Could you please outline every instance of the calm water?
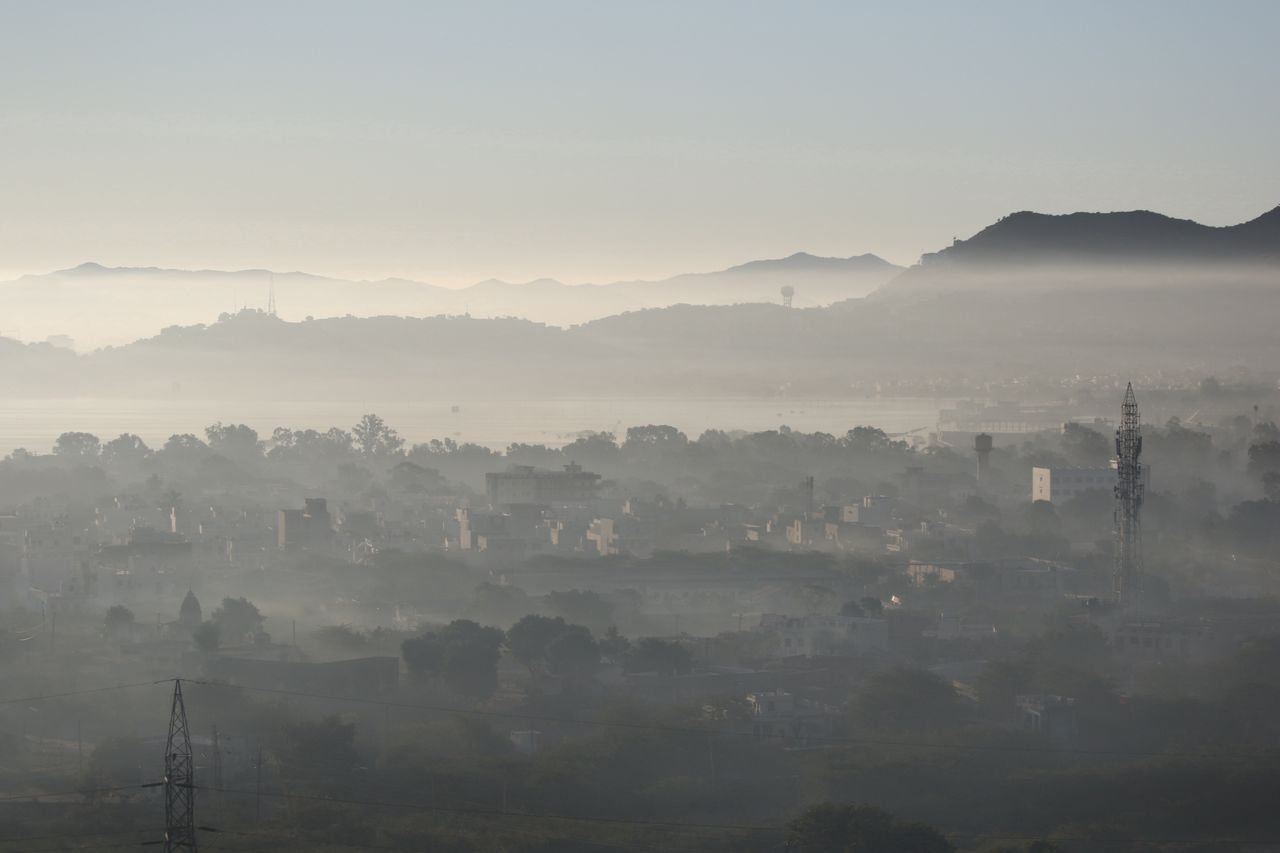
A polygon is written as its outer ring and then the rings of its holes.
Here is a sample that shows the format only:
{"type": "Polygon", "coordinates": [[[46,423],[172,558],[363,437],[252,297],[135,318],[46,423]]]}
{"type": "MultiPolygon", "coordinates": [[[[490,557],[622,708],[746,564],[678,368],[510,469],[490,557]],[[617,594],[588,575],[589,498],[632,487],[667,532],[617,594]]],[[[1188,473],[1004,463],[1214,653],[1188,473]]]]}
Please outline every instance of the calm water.
{"type": "Polygon", "coordinates": [[[70,431],[90,432],[105,440],[128,431],[139,435],[154,448],[172,434],[189,432],[203,436],[203,428],[215,422],[246,423],[266,438],[275,427],[326,429],[331,426],[351,427],[365,412],[377,412],[411,444],[446,436],[502,449],[512,442],[562,445],[584,431],[607,430],[622,436],[628,426],[656,423],[674,425],[694,437],[709,428],[763,430],[786,425],[799,431],[841,434],[856,425],[873,425],[895,434],[936,426],[939,411],[953,401],[915,398],[872,398],[860,400],[652,399],[571,399],[567,400],[394,402],[334,401],[302,402],[294,401],[138,400],[76,398],[72,399],[19,399],[0,402],[0,456],[20,447],[46,453],[59,433],[70,431]]]}

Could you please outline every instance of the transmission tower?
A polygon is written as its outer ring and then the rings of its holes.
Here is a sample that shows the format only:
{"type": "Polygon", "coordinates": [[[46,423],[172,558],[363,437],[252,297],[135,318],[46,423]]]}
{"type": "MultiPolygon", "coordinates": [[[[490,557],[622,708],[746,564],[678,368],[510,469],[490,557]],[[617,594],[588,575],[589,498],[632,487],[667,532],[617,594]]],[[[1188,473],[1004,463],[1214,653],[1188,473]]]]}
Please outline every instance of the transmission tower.
{"type": "Polygon", "coordinates": [[[1144,489],[1140,457],[1142,449],[1139,413],[1131,382],[1127,388],[1122,407],[1121,423],[1116,432],[1116,454],[1117,482],[1115,488],[1115,565],[1113,587],[1115,602],[1120,605],[1131,604],[1140,590],[1142,566],[1141,553],[1140,516],[1144,489]]]}
{"type": "Polygon", "coordinates": [[[274,280],[274,274],[271,274],[269,281],[269,289],[267,313],[273,317],[277,316],[277,310],[275,289],[274,280]]]}
{"type": "Polygon", "coordinates": [[[189,730],[181,688],[181,680],[176,678],[174,689],[165,757],[164,787],[165,791],[166,823],[164,851],[197,851],[195,823],[194,764],[189,730]]]}

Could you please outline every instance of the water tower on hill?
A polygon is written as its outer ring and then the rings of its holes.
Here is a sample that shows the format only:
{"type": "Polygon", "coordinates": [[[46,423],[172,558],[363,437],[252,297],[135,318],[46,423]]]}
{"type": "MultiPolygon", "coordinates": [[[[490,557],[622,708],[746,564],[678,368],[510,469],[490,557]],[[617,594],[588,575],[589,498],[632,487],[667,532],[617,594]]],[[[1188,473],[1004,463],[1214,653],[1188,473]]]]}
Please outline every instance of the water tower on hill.
{"type": "Polygon", "coordinates": [[[795,288],[790,285],[786,285],[781,288],[782,302],[784,308],[791,308],[793,299],[795,292],[795,288]]]}

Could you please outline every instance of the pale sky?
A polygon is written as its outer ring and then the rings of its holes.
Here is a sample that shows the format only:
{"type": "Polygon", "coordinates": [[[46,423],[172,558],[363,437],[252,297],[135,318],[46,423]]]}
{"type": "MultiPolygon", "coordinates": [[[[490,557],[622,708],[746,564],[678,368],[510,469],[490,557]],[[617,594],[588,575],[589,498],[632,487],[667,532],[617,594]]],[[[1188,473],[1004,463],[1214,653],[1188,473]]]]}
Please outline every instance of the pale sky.
{"type": "Polygon", "coordinates": [[[874,252],[904,265],[1017,209],[1058,212],[1147,208],[1216,225],[1242,222],[1280,204],[1280,2],[668,2],[204,2],[0,2],[0,275],[62,268],[90,259],[110,265],[296,269],[361,279],[400,275],[453,286],[492,276],[518,281],[546,275],[570,282],[662,277],[805,250],[830,256],[874,252]]]}

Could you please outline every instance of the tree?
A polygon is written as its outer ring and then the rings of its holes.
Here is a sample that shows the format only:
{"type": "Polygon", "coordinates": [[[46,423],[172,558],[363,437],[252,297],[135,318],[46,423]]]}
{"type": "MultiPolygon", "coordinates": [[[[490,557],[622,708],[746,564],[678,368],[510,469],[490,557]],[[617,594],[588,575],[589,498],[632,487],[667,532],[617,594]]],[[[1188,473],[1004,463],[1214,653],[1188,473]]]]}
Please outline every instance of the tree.
{"type": "Polygon", "coordinates": [[[661,675],[668,676],[688,673],[692,668],[692,653],[681,644],[651,637],[641,639],[635,644],[627,658],[625,668],[631,672],[655,672],[661,675]]]}
{"type": "Polygon", "coordinates": [[[627,428],[623,449],[633,449],[637,447],[647,447],[661,449],[683,447],[689,443],[688,437],[676,428],[668,425],[646,425],[627,428]]]}
{"type": "Polygon", "coordinates": [[[513,585],[484,582],[476,586],[474,603],[471,609],[474,615],[491,624],[511,624],[535,608],[524,590],[513,585]]]}
{"type": "Polygon", "coordinates": [[[377,415],[371,413],[363,416],[359,423],[353,427],[352,432],[356,445],[366,457],[397,455],[405,441],[377,415]]]}
{"type": "Polygon", "coordinates": [[[578,625],[568,625],[565,630],[552,640],[547,646],[544,654],[548,670],[554,675],[574,680],[588,679],[598,668],[600,661],[600,648],[589,631],[585,627],[578,625]]]}
{"type": "Polygon", "coordinates": [[[497,668],[504,635],[499,629],[482,626],[470,620],[455,620],[438,631],[402,642],[402,654],[411,673],[440,678],[450,689],[463,696],[480,701],[491,696],[497,686],[497,668]]]}
{"type": "Polygon", "coordinates": [[[421,677],[440,678],[444,673],[445,641],[438,632],[428,632],[418,637],[406,639],[401,643],[401,654],[410,673],[421,677]]]}
{"type": "Polygon", "coordinates": [[[610,432],[597,432],[583,435],[564,447],[562,451],[563,457],[575,462],[592,467],[610,464],[616,459],[619,451],[615,434],[610,432]]]}
{"type": "Polygon", "coordinates": [[[196,436],[188,433],[172,435],[166,442],[161,451],[165,456],[183,463],[193,463],[202,460],[208,454],[208,446],[196,436]]]}
{"type": "Polygon", "coordinates": [[[261,456],[262,446],[257,432],[248,426],[241,424],[223,424],[219,422],[206,428],[205,432],[211,449],[238,462],[247,462],[256,460],[261,456]]]}
{"type": "Polygon", "coordinates": [[[890,813],[871,805],[840,805],[825,803],[811,807],[789,823],[787,849],[801,853],[949,853],[955,849],[939,832],[924,824],[900,822],[890,813]]]}
{"type": "Polygon", "coordinates": [[[926,670],[897,668],[871,676],[854,697],[851,710],[853,718],[860,724],[876,728],[935,728],[957,723],[962,717],[962,707],[954,686],[926,670]]]}
{"type": "Polygon", "coordinates": [[[857,426],[847,432],[842,442],[850,451],[865,453],[881,453],[887,451],[902,451],[908,449],[907,441],[893,440],[881,429],[868,426],[857,426]]]}
{"type": "Polygon", "coordinates": [[[327,716],[316,722],[304,721],[290,723],[285,727],[283,741],[277,749],[277,755],[286,774],[295,780],[304,782],[318,779],[328,781],[348,778],[357,766],[359,757],[355,747],[355,723],[344,723],[338,716],[327,716]]]}
{"type": "Polygon", "coordinates": [[[546,664],[546,651],[552,641],[565,632],[568,626],[562,617],[548,617],[536,614],[529,614],[520,619],[506,633],[506,644],[516,659],[532,670],[537,664],[546,664]]]}
{"type": "Polygon", "coordinates": [[[1268,471],[1262,474],[1261,480],[1264,493],[1269,500],[1273,502],[1280,502],[1280,471],[1268,471]]]}
{"type": "Polygon", "coordinates": [[[144,461],[151,456],[151,450],[139,436],[132,434],[125,433],[105,443],[101,449],[101,458],[105,464],[119,466],[137,465],[144,461]]]}
{"type": "Polygon", "coordinates": [[[195,628],[192,634],[193,641],[198,650],[205,654],[210,655],[218,650],[221,640],[221,632],[217,624],[211,621],[205,621],[195,628]]]}
{"type": "Polygon", "coordinates": [[[1053,536],[1061,533],[1061,523],[1053,503],[1043,500],[1037,500],[1028,505],[1026,512],[1027,525],[1032,535],[1039,536],[1053,536]]]}
{"type": "Polygon", "coordinates": [[[853,600],[849,600],[842,605],[840,611],[840,615],[846,617],[861,617],[865,615],[865,611],[860,602],[853,600]]]}
{"type": "Polygon", "coordinates": [[[328,646],[352,653],[360,652],[366,650],[369,644],[369,635],[354,629],[348,625],[332,625],[317,629],[312,635],[316,642],[328,646]]]}
{"type": "Polygon", "coordinates": [[[1082,466],[1096,466],[1105,464],[1111,454],[1111,446],[1106,436],[1099,432],[1081,424],[1069,421],[1062,427],[1061,444],[1064,455],[1072,464],[1082,466]]]}
{"type": "Polygon", "coordinates": [[[593,630],[602,631],[612,622],[614,606],[594,591],[569,590],[565,591],[554,591],[544,596],[547,607],[564,618],[568,623],[584,625],[593,630]]]}
{"type": "Polygon", "coordinates": [[[256,606],[243,597],[233,599],[229,597],[223,599],[222,603],[211,615],[210,620],[218,627],[221,636],[234,644],[242,643],[249,639],[255,640],[261,632],[265,618],[256,606]]]}
{"type": "Polygon", "coordinates": [[[622,665],[632,650],[632,644],[628,638],[620,634],[616,626],[611,624],[598,644],[601,657],[616,665],[622,665]]]}
{"type": "Polygon", "coordinates": [[[53,453],[62,458],[77,462],[85,463],[97,460],[100,454],[100,440],[94,435],[84,432],[69,432],[61,434],[56,440],[53,449],[53,453]]]}
{"type": "Polygon", "coordinates": [[[105,618],[106,631],[113,636],[130,631],[135,621],[134,613],[128,608],[122,605],[114,605],[108,609],[105,618]]]}

